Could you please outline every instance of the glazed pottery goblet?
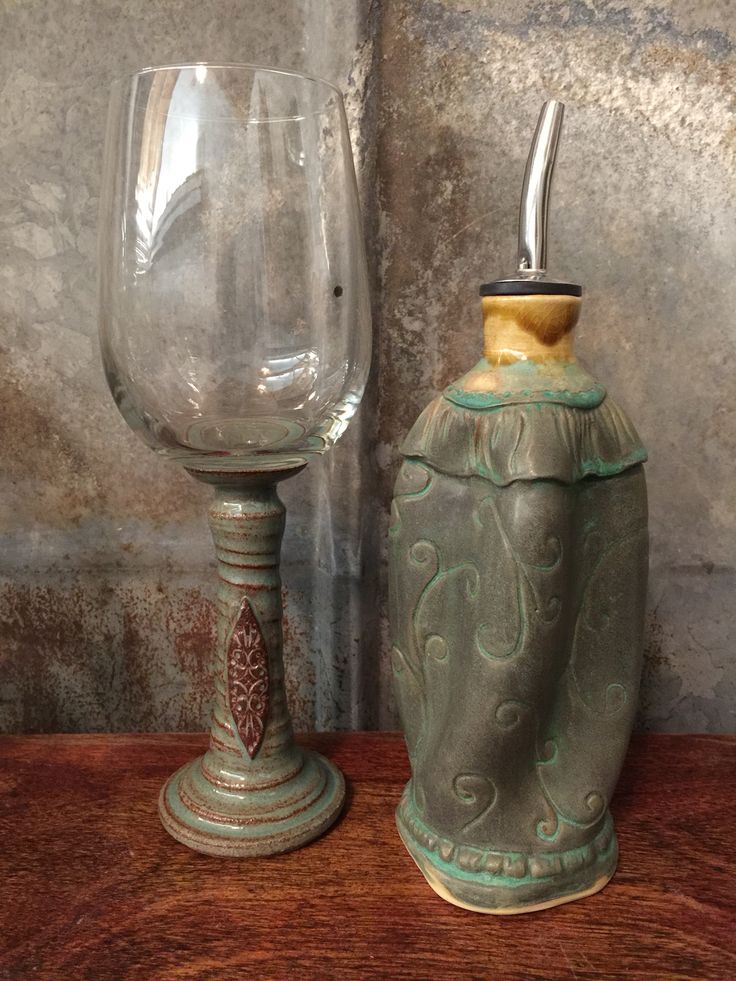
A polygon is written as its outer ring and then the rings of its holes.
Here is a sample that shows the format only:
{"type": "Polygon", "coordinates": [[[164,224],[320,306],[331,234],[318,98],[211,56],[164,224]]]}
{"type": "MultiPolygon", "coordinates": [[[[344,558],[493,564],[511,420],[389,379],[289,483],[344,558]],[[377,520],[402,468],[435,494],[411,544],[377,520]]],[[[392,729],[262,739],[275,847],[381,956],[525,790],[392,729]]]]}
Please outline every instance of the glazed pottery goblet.
{"type": "Polygon", "coordinates": [[[332,763],[295,745],[283,686],[281,590],[278,560],[285,516],[275,485],[302,470],[313,456],[325,452],[345,430],[361,399],[370,361],[370,328],[364,248],[351,150],[342,97],[331,84],[299,74],[251,66],[197,64],[148,69],[114,83],[108,124],[100,224],[100,331],[104,367],[113,396],[127,423],[154,449],[215,489],[209,519],[219,563],[218,637],[214,663],[215,701],[208,752],[173,775],[162,789],[159,806],[162,823],[172,836],[196,850],[215,855],[265,855],[296,848],[318,836],[336,819],[344,799],[344,778],[332,763]]]}

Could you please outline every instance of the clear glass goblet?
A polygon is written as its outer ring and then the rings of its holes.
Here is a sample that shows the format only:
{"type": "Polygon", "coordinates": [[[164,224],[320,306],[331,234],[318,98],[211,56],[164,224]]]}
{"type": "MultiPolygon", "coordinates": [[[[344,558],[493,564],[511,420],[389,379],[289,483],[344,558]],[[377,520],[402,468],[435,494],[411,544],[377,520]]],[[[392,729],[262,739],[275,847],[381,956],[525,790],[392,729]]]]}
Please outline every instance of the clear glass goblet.
{"type": "Polygon", "coordinates": [[[219,564],[218,639],[215,660],[215,700],[208,752],[173,775],[161,791],[159,810],[164,826],[179,841],[210,855],[260,855],[293,849],[316,837],[335,820],[344,800],[344,781],[334,764],[295,745],[283,684],[280,548],[285,516],[276,483],[299,472],[314,455],[326,452],[346,428],[361,399],[370,363],[370,323],[364,247],[349,136],[341,94],[330,83],[298,74],[253,66],[197,64],[148,69],[114,83],[111,97],[100,213],[100,334],[104,367],[113,396],[127,423],[159,454],[182,464],[192,476],[215,486],[209,518],[219,564]]]}

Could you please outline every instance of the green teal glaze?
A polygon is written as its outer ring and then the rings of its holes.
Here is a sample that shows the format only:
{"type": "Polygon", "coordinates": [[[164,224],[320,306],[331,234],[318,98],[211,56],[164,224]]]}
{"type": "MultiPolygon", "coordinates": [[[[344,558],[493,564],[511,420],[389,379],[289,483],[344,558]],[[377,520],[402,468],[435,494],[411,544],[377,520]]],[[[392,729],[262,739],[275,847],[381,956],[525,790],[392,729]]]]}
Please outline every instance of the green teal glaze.
{"type": "Polygon", "coordinates": [[[421,475],[414,475],[409,487],[401,475],[394,495],[397,506],[410,494],[420,491],[423,498],[428,495],[431,473],[439,472],[458,477],[478,475],[499,486],[506,486],[517,480],[553,479],[572,484],[590,475],[604,477],[620,473],[646,460],[646,452],[629,420],[611,398],[606,398],[598,405],[586,410],[557,402],[526,403],[515,401],[494,408],[474,409],[458,405],[441,395],[425,409],[401,446],[403,456],[423,468],[421,475]]]}
{"type": "Polygon", "coordinates": [[[208,854],[237,857],[275,854],[296,848],[319,836],[335,820],[342,806],[345,790],[343,777],[332,763],[315,753],[302,751],[301,767],[298,777],[284,783],[276,790],[266,789],[259,792],[250,788],[245,792],[231,789],[225,793],[213,792],[202,774],[201,760],[196,760],[176,772],[162,789],[160,807],[164,828],[178,840],[196,850],[208,854]],[[210,808],[211,816],[203,819],[182,801],[182,789],[187,797],[196,790],[198,800],[210,808]],[[234,817],[240,819],[234,824],[230,824],[234,817]],[[295,814],[295,801],[300,807],[295,814]]]}
{"type": "Polygon", "coordinates": [[[582,392],[575,392],[567,390],[549,390],[519,389],[496,393],[469,392],[458,389],[451,385],[444,390],[444,397],[455,404],[472,409],[493,409],[509,404],[512,400],[517,403],[526,402],[533,404],[549,402],[563,404],[578,408],[591,408],[600,404],[605,396],[605,389],[598,386],[582,392]]]}
{"type": "MultiPolygon", "coordinates": [[[[539,886],[543,892],[545,884],[555,883],[555,876],[551,874],[534,876],[528,873],[520,876],[513,876],[483,871],[470,871],[461,867],[455,862],[441,858],[436,849],[430,849],[420,842],[416,835],[412,835],[412,848],[436,869],[449,878],[463,880],[472,884],[490,888],[517,889],[530,885],[539,886]]],[[[591,851],[587,845],[558,852],[547,852],[544,857],[549,860],[559,860],[561,864],[581,867],[586,863],[592,867],[606,867],[615,855],[617,845],[611,817],[607,813],[604,827],[611,833],[608,843],[593,860],[588,861],[591,851]]],[[[432,837],[432,831],[422,822],[413,801],[404,802],[405,811],[409,812],[411,819],[427,837],[432,837]]],[[[505,852],[502,857],[517,863],[524,863],[527,867],[530,856],[521,852],[505,852]]],[[[403,832],[407,834],[407,827],[403,816],[399,812],[397,820],[403,832]]]]}
{"type": "Polygon", "coordinates": [[[618,461],[610,462],[604,460],[600,458],[595,458],[582,461],[582,469],[586,475],[595,475],[601,477],[613,476],[619,474],[625,470],[647,460],[647,451],[642,447],[638,447],[618,461]]]}
{"type": "Polygon", "coordinates": [[[587,895],[603,886],[615,871],[617,848],[609,807],[634,720],[641,667],[647,566],[645,450],[627,416],[578,363],[524,363],[493,368],[483,361],[426,407],[400,448],[404,459],[395,485],[389,540],[389,591],[393,672],[398,702],[411,762],[412,778],[396,815],[402,840],[429,882],[446,900],[485,912],[523,912],[587,895]]]}
{"type": "Polygon", "coordinates": [[[161,792],[159,811],[164,826],[176,839],[206,854],[239,856],[272,854],[296,848],[321,834],[336,818],[344,801],[344,781],[337,768],[319,755],[302,750],[294,741],[284,688],[282,648],[282,609],[279,559],[286,512],[276,492],[275,475],[195,473],[217,487],[209,518],[218,561],[218,633],[214,667],[216,693],[209,746],[206,754],[183,767],[171,777],[161,792]],[[256,748],[250,744],[245,718],[261,732],[256,748]],[[268,672],[265,705],[260,686],[264,671],[268,672]]]}
{"type": "Polygon", "coordinates": [[[448,385],[443,394],[445,398],[457,405],[475,410],[492,409],[511,404],[526,404],[555,403],[583,409],[594,408],[602,403],[606,395],[606,388],[596,381],[576,362],[548,364],[541,364],[531,360],[523,360],[491,369],[491,365],[483,357],[469,373],[457,381],[448,385]],[[495,391],[479,391],[466,389],[465,382],[479,374],[492,372],[497,381],[495,391]]]}

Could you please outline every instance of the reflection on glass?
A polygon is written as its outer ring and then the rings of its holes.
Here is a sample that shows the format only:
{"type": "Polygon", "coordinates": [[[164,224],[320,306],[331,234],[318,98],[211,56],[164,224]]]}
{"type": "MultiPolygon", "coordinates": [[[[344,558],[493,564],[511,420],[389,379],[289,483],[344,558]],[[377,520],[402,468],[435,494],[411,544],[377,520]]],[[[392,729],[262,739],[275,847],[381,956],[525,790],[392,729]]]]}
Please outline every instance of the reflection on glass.
{"type": "Polygon", "coordinates": [[[101,334],[104,364],[115,399],[130,425],[159,452],[193,466],[215,455],[222,470],[268,454],[272,465],[287,465],[323,451],[338,438],[358,405],[366,380],[370,346],[365,264],[343,104],[336,90],[296,75],[233,67],[196,65],[140,73],[114,87],[108,135],[101,258],[101,334]]]}

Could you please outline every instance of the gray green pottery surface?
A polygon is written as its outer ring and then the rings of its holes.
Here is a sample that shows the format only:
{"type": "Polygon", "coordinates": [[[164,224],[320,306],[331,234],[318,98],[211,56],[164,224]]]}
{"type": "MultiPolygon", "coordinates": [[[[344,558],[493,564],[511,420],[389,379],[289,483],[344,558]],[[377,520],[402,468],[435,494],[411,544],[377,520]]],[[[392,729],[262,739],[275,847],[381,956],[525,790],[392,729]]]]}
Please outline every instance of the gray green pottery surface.
{"type": "Polygon", "coordinates": [[[404,460],[396,483],[390,531],[390,604],[395,684],[413,772],[396,814],[401,838],[434,889],[454,904],[489,912],[521,912],[581,897],[603,887],[615,870],[618,848],[608,807],[626,751],[635,713],[641,668],[648,539],[643,447],[624,413],[579,366],[570,367],[571,388],[559,386],[560,366],[530,363],[495,368],[496,394],[486,399],[456,383],[426,408],[402,445],[404,460]]]}
{"type": "Polygon", "coordinates": [[[214,672],[216,693],[208,752],[174,773],[160,792],[159,811],[163,825],[173,837],[197,851],[221,856],[250,856],[274,854],[299,847],[319,836],[338,817],[345,797],[344,777],[334,765],[319,755],[299,748],[294,741],[283,682],[281,583],[278,564],[286,511],[277,494],[275,480],[287,475],[229,475],[193,471],[195,476],[216,485],[216,496],[208,514],[218,560],[218,640],[214,672]]]}

